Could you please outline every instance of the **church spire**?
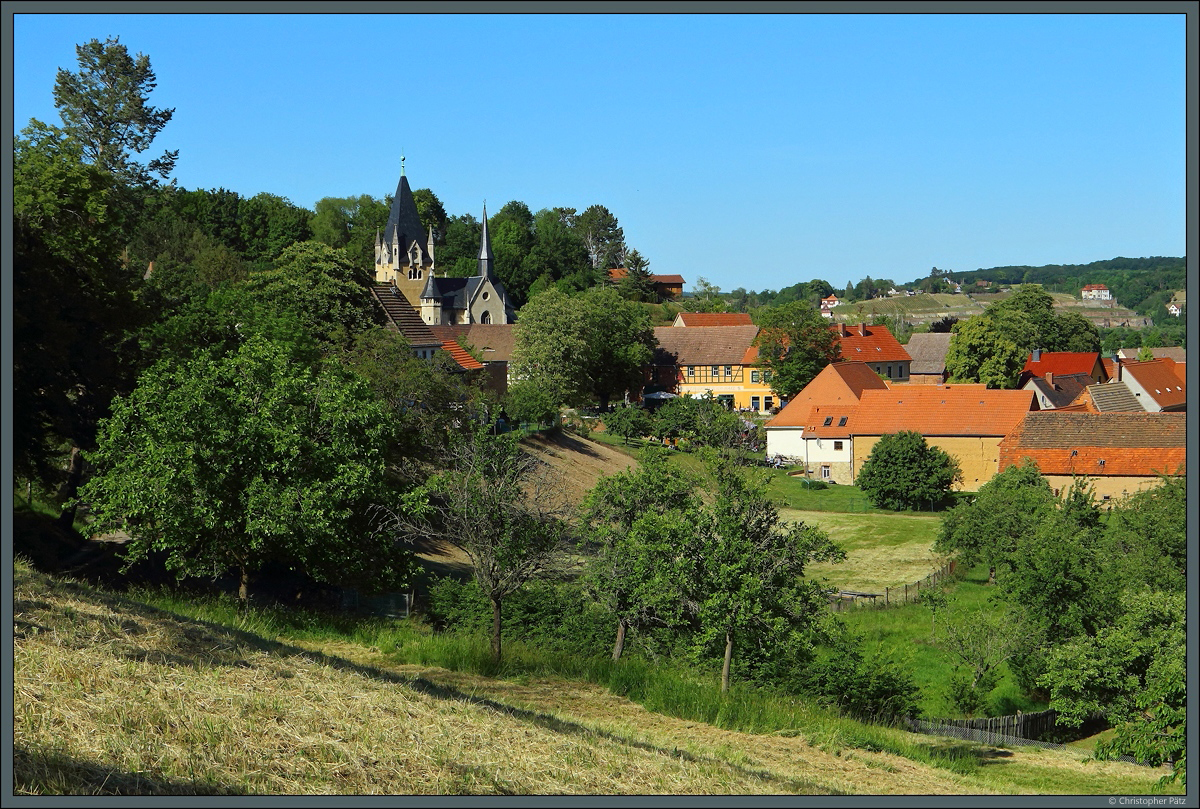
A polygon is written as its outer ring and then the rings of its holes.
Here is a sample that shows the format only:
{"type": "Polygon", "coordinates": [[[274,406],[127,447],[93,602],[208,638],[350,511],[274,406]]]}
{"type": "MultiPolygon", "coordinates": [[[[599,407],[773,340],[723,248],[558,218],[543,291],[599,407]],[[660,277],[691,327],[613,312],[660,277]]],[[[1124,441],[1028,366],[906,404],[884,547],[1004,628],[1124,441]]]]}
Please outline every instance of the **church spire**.
{"type": "Polygon", "coordinates": [[[486,211],[486,202],[484,202],[482,222],[481,245],[478,257],[478,275],[494,279],[493,268],[494,258],[490,242],[490,238],[488,230],[488,221],[486,211]]]}

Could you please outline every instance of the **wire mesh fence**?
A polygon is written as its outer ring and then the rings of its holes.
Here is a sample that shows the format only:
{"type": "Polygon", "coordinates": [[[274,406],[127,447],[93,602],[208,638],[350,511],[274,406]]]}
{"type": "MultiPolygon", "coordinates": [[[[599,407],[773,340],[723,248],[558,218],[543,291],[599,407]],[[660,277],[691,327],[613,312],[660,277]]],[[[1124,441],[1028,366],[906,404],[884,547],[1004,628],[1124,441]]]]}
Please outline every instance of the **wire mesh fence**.
{"type": "Polygon", "coordinates": [[[893,587],[885,587],[883,593],[876,593],[847,590],[838,590],[829,594],[831,608],[835,611],[866,607],[885,608],[919,602],[922,588],[927,592],[955,575],[956,565],[955,561],[951,560],[919,581],[893,587]]]}

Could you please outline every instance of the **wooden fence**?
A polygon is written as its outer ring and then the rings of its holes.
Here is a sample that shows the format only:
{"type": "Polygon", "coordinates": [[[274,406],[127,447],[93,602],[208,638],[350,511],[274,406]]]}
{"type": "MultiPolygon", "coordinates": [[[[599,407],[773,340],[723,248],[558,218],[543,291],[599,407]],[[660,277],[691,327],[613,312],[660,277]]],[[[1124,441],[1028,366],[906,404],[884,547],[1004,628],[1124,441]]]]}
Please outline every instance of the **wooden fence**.
{"type": "MultiPolygon", "coordinates": [[[[1056,712],[1052,709],[1044,711],[1004,716],[969,719],[948,719],[914,720],[913,731],[929,734],[950,735],[960,738],[994,744],[1031,743],[1056,730],[1056,712]]],[[[1042,741],[1043,746],[1062,747],[1042,741]]]]}
{"type": "Polygon", "coordinates": [[[952,560],[945,565],[917,582],[893,587],[886,587],[884,593],[875,593],[841,590],[829,594],[831,608],[835,611],[843,611],[847,609],[866,606],[885,608],[910,603],[919,602],[921,589],[930,590],[955,574],[956,562],[952,560]]]}

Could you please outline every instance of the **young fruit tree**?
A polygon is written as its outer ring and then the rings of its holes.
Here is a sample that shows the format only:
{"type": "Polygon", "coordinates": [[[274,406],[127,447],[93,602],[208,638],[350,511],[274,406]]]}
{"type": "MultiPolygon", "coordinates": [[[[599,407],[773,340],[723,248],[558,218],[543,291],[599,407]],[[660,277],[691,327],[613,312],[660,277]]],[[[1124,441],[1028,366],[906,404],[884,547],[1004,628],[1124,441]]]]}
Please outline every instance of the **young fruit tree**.
{"type": "Polygon", "coordinates": [[[202,355],[180,362],[162,361],[143,374],[131,395],[114,401],[112,417],[103,422],[96,450],[87,456],[98,472],[79,492],[101,524],[122,526],[132,537],[129,565],[158,550],[166,554],[166,566],[181,576],[217,576],[230,569],[239,572],[239,597],[245,603],[251,574],[269,562],[281,563],[324,582],[390,590],[405,585],[413,569],[409,550],[371,530],[368,517],[373,507],[390,503],[383,478],[389,419],[366,384],[337,364],[317,367],[294,360],[279,344],[253,335],[238,350],[218,358],[202,355]]]}
{"type": "Polygon", "coordinates": [[[721,692],[728,691],[731,660],[737,638],[751,639],[759,633],[775,633],[786,626],[799,627],[812,623],[827,606],[819,582],[804,577],[805,568],[812,562],[845,560],[845,552],[816,526],[782,521],[777,508],[765,495],[766,476],[746,474],[728,460],[711,455],[708,465],[716,487],[715,501],[705,509],[700,522],[698,568],[690,596],[701,628],[699,640],[703,645],[724,641],[721,692]]]}
{"type": "Polygon", "coordinates": [[[586,589],[617,618],[617,631],[612,656],[615,661],[621,657],[627,630],[650,626],[674,626],[683,622],[687,581],[695,577],[695,546],[701,502],[696,494],[696,481],[669,461],[666,449],[650,446],[639,457],[639,465],[629,471],[602,478],[590,492],[584,507],[585,540],[595,545],[594,560],[584,578],[586,589]]]}
{"type": "Polygon", "coordinates": [[[493,436],[483,429],[454,435],[444,458],[444,470],[435,474],[408,498],[408,510],[384,512],[386,524],[405,537],[418,536],[449,543],[464,551],[471,563],[475,580],[493,609],[492,662],[498,666],[502,659],[501,628],[503,601],[532,579],[557,572],[565,566],[569,528],[566,519],[570,510],[554,473],[522,449],[515,434],[493,436]]]}

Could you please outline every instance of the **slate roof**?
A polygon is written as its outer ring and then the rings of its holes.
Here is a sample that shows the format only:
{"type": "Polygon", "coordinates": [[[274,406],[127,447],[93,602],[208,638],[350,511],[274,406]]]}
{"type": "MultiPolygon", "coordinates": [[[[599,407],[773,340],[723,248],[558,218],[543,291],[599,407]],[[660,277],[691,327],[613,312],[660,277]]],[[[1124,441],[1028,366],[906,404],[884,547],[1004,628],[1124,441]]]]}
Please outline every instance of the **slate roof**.
{"type": "Polygon", "coordinates": [[[748,313],[706,313],[680,312],[672,325],[678,327],[727,326],[738,326],[753,325],[751,317],[748,313]]]}
{"type": "Polygon", "coordinates": [[[1091,374],[1100,358],[1099,352],[1041,352],[1039,360],[1035,361],[1031,352],[1022,370],[1022,374],[1028,373],[1037,377],[1044,377],[1046,373],[1052,373],[1056,376],[1074,374],[1091,374]]]}
{"type": "Polygon", "coordinates": [[[659,345],[651,362],[655,365],[746,365],[747,356],[752,348],[751,344],[759,331],[756,325],[742,326],[706,326],[678,328],[672,326],[655,328],[654,333],[659,345]]]}
{"type": "Polygon", "coordinates": [[[842,360],[869,362],[902,362],[911,360],[911,356],[885,326],[857,324],[850,326],[838,324],[832,327],[838,333],[842,360]]]}
{"type": "Polygon", "coordinates": [[[423,299],[432,299],[439,300],[442,306],[458,310],[463,310],[467,309],[475,291],[483,280],[483,276],[461,277],[437,277],[431,274],[428,278],[420,296],[423,299]]]}
{"type": "Polygon", "coordinates": [[[1148,476],[1174,472],[1186,461],[1186,413],[1084,413],[1053,411],[1030,412],[999,445],[999,471],[1028,457],[1036,461],[1043,475],[1131,476],[1148,476]]]}
{"type": "Polygon", "coordinates": [[[881,435],[913,430],[925,436],[1005,436],[1035,405],[1033,392],[1020,390],[990,390],[982,385],[908,385],[882,390],[864,390],[859,403],[854,435],[881,435]]]}
{"type": "Polygon", "coordinates": [[[1175,365],[1174,360],[1165,359],[1143,362],[1126,362],[1122,364],[1123,379],[1130,377],[1163,409],[1178,408],[1186,403],[1185,387],[1174,371],[1175,365]]]}
{"type": "Polygon", "coordinates": [[[1083,392],[1076,398],[1075,402],[1081,402],[1088,405],[1089,411],[1101,413],[1118,412],[1145,412],[1144,408],[1124,382],[1110,382],[1087,386],[1083,392]]]}
{"type": "Polygon", "coordinates": [[[410,243],[415,241],[424,253],[427,243],[427,233],[421,222],[406,176],[402,173],[399,181],[383,236],[384,243],[390,245],[393,240],[393,235],[398,229],[400,234],[399,246],[401,251],[407,253],[410,243]]]}
{"type": "Polygon", "coordinates": [[[1095,382],[1088,374],[1078,373],[1074,374],[1060,375],[1054,374],[1051,380],[1044,378],[1034,378],[1024,387],[1036,389],[1040,403],[1043,396],[1048,402],[1042,405],[1045,408],[1055,409],[1070,405],[1084,390],[1087,386],[1095,382]]]}
{"type": "Polygon", "coordinates": [[[945,370],[945,359],[952,335],[948,332],[931,332],[911,335],[905,349],[912,359],[910,367],[910,375],[927,374],[942,374],[945,370]]]}

